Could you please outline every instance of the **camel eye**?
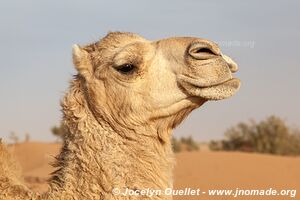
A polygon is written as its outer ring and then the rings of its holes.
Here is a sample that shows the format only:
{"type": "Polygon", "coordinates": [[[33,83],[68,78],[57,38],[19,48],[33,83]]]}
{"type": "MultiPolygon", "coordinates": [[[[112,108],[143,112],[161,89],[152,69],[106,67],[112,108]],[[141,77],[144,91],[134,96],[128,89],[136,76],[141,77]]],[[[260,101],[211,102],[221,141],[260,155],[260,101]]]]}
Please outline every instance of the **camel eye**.
{"type": "Polygon", "coordinates": [[[136,68],[134,65],[130,64],[125,64],[120,66],[117,68],[117,72],[118,71],[123,74],[128,74],[133,72],[136,68]]]}

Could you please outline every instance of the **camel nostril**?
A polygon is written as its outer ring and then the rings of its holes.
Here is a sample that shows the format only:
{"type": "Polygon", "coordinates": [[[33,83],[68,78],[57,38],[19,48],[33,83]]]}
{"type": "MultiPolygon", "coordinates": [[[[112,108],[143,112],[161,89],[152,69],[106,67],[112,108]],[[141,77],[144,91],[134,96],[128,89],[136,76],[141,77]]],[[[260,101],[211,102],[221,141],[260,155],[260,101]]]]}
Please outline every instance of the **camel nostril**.
{"type": "Polygon", "coordinates": [[[220,55],[219,49],[210,44],[211,43],[205,42],[195,42],[197,43],[192,43],[188,48],[188,54],[195,59],[200,60],[204,60],[212,58],[220,55]]]}
{"type": "Polygon", "coordinates": [[[205,53],[214,54],[214,52],[208,48],[199,48],[198,51],[197,49],[195,53],[205,53]]]}

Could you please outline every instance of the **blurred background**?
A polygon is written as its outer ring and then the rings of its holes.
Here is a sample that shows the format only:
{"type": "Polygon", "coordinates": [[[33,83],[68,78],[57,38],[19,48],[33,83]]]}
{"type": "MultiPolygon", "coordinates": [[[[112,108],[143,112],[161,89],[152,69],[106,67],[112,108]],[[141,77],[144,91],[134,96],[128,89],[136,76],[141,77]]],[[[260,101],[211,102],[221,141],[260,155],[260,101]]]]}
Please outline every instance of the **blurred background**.
{"type": "Polygon", "coordinates": [[[173,36],[192,36],[205,38],[218,42],[224,53],[230,55],[239,64],[240,70],[236,76],[242,80],[242,87],[235,97],[218,103],[210,102],[194,112],[175,132],[175,136],[191,136],[199,141],[208,141],[212,139],[220,139],[227,128],[241,121],[246,121],[250,119],[261,120],[270,115],[278,115],[291,126],[299,128],[300,114],[299,110],[300,95],[299,91],[300,81],[299,75],[300,71],[299,60],[300,31],[299,14],[300,5],[299,1],[239,1],[235,0],[225,1],[208,0],[200,1],[191,0],[187,1],[174,0],[170,1],[160,1],[156,0],[148,1],[139,0],[119,1],[72,1],[68,0],[56,1],[43,1],[29,0],[23,1],[9,0],[2,0],[0,10],[0,45],[1,64],[0,71],[1,82],[0,87],[0,122],[0,136],[8,140],[9,133],[14,132],[22,138],[28,132],[32,140],[47,141],[55,140],[50,130],[52,126],[59,125],[61,117],[59,102],[67,88],[68,82],[75,73],[71,61],[71,46],[76,43],[83,44],[95,41],[106,35],[108,31],[120,31],[135,32],[151,40],[155,40],[173,36]]]}

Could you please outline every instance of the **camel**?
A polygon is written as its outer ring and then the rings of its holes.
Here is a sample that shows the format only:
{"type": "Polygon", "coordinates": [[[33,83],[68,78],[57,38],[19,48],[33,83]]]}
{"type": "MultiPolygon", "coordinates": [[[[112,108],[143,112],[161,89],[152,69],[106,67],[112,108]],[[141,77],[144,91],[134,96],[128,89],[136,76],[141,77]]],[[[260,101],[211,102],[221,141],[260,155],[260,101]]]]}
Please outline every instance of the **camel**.
{"type": "Polygon", "coordinates": [[[221,100],[232,96],[237,92],[240,86],[240,80],[231,75],[238,70],[237,64],[230,58],[222,54],[220,48],[214,43],[208,40],[190,37],[176,37],[155,41],[149,41],[134,33],[112,32],[99,41],[85,46],[73,45],[73,63],[78,73],[70,83],[70,87],[61,102],[64,123],[70,132],[65,136],[62,149],[55,162],[56,170],[49,181],[49,188],[47,192],[40,194],[32,191],[26,187],[20,179],[20,174],[15,175],[12,165],[13,160],[2,143],[0,147],[0,199],[11,200],[54,200],[58,199],[69,200],[95,199],[99,200],[150,199],[169,200],[173,197],[164,193],[158,193],[152,196],[143,194],[141,191],[148,188],[152,190],[164,190],[173,186],[172,172],[174,165],[174,158],[171,141],[172,131],[179,124],[194,110],[210,100],[221,100]],[[134,192],[127,195],[126,191],[134,192]]]}

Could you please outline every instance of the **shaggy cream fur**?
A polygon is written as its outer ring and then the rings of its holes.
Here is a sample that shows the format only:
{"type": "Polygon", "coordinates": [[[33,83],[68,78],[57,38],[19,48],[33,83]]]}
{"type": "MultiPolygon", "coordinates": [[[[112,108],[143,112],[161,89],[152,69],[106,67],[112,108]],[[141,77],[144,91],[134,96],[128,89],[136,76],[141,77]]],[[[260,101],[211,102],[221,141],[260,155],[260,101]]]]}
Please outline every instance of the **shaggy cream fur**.
{"type": "Polygon", "coordinates": [[[193,110],[208,100],[217,100],[226,98],[231,96],[238,90],[240,83],[238,79],[232,78],[232,72],[237,71],[237,66],[229,57],[222,55],[217,45],[207,40],[195,38],[171,38],[153,42],[131,33],[114,32],[109,34],[98,42],[82,47],[74,44],[73,51],[73,60],[78,73],[71,82],[69,89],[61,103],[64,116],[64,122],[70,132],[65,136],[63,147],[55,165],[58,169],[54,172],[49,184],[49,190],[43,194],[31,192],[19,179],[15,174],[12,165],[13,161],[4,146],[0,144],[0,199],[8,200],[13,199],[45,199],[49,200],[60,199],[95,199],[99,200],[122,199],[172,199],[172,196],[158,195],[151,197],[114,195],[112,191],[117,188],[123,191],[127,188],[132,190],[151,189],[163,189],[172,187],[172,172],[174,164],[174,159],[171,143],[171,131],[193,110]]]}

